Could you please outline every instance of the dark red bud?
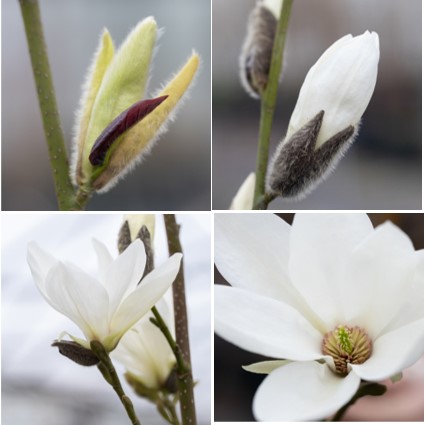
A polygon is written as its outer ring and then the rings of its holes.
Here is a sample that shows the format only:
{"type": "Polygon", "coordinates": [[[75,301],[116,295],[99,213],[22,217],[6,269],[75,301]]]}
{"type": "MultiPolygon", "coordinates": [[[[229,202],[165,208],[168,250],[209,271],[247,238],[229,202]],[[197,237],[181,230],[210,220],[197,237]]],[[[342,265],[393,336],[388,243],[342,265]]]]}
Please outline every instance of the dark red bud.
{"type": "Polygon", "coordinates": [[[107,153],[114,141],[126,131],[135,125],[160,105],[168,96],[164,95],[157,98],[144,100],[137,102],[117,116],[102,132],[95,142],[91,150],[89,157],[90,163],[94,166],[103,164],[107,153]]]}

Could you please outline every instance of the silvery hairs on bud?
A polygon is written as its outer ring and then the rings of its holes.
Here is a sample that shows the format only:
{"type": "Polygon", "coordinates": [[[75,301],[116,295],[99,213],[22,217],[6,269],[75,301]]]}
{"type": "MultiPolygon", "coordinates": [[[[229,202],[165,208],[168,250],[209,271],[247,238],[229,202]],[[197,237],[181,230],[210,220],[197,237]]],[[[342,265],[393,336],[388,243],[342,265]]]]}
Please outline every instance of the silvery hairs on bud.
{"type": "Polygon", "coordinates": [[[73,341],[69,341],[55,340],[50,346],[58,347],[60,354],[68,358],[78,364],[84,366],[93,366],[98,364],[99,360],[95,354],[89,349],[84,347],[77,343],[73,341]]]}
{"type": "MultiPolygon", "coordinates": [[[[145,250],[146,256],[146,262],[144,272],[142,278],[151,272],[154,268],[154,254],[153,250],[152,245],[151,235],[147,227],[144,224],[139,231],[137,237],[139,239],[143,242],[145,250]]],[[[127,219],[122,225],[119,231],[117,244],[118,248],[120,254],[132,243],[130,229],[127,219]]]]}
{"type": "Polygon", "coordinates": [[[284,139],[278,146],[268,168],[268,173],[266,181],[266,192],[289,199],[302,199],[308,194],[315,189],[317,185],[329,175],[352,143],[355,138],[358,126],[349,126],[336,134],[319,147],[315,148],[318,135],[320,131],[325,111],[320,111],[317,115],[289,138],[288,140],[284,139]]]}
{"type": "Polygon", "coordinates": [[[251,13],[249,18],[246,37],[240,57],[240,76],[242,84],[249,95],[255,98],[259,98],[259,94],[264,90],[267,84],[277,23],[276,17],[272,14],[270,10],[259,1],[251,13]]]}
{"type": "Polygon", "coordinates": [[[131,237],[129,225],[128,220],[124,221],[121,227],[120,228],[118,235],[118,239],[117,244],[119,253],[121,254],[131,243],[131,237]]]}

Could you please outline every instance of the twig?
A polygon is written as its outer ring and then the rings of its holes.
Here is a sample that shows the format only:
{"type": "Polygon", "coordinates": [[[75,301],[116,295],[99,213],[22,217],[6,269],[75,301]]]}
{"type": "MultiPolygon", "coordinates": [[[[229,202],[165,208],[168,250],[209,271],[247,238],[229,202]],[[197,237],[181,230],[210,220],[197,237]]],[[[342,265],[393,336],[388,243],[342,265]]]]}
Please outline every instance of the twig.
{"type": "MultiPolygon", "coordinates": [[[[185,286],[183,268],[183,260],[173,286],[173,293],[175,322],[176,344],[182,354],[183,364],[177,364],[177,385],[180,403],[182,422],[183,425],[196,425],[196,416],[193,389],[193,380],[191,368],[188,328],[185,291],[185,286]]],[[[174,214],[165,214],[164,217],[170,256],[178,252],[182,252],[179,236],[179,227],[176,221],[174,214]]]]}
{"type": "Polygon", "coordinates": [[[117,394],[125,409],[132,424],[133,425],[140,425],[140,422],[137,417],[132,403],[130,399],[124,392],[114,366],[108,354],[102,344],[98,341],[91,341],[90,345],[93,352],[98,358],[102,365],[100,368],[101,372],[105,379],[113,388],[117,394]]]}
{"type": "Polygon", "coordinates": [[[259,135],[256,170],[256,179],[253,209],[266,209],[268,205],[260,204],[259,201],[264,196],[265,190],[265,181],[269,152],[269,144],[273,118],[276,102],[279,78],[281,71],[283,57],[283,53],[287,31],[289,18],[293,0],[283,0],[280,18],[277,27],[272,54],[271,65],[269,73],[267,86],[261,97],[261,111],[259,135]]]}
{"type": "Polygon", "coordinates": [[[69,166],[63,132],[61,126],[50,67],[48,57],[39,8],[38,0],[19,0],[26,34],[39,103],[48,150],[49,158],[52,170],[56,194],[58,205],[60,210],[78,210],[83,208],[87,199],[76,201],[73,187],[69,175],[69,166]]]}

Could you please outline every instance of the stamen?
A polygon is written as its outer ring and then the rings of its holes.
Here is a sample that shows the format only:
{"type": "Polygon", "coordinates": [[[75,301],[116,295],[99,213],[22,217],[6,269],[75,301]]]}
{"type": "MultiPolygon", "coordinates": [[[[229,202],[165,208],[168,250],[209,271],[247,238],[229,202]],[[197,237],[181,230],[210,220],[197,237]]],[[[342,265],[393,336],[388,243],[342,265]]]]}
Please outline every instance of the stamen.
{"type": "Polygon", "coordinates": [[[348,364],[362,364],[371,356],[372,350],[372,342],[368,335],[364,329],[356,326],[354,327],[339,325],[333,330],[327,333],[324,337],[322,345],[322,354],[329,355],[333,358],[337,373],[345,375],[348,373],[348,364]]]}

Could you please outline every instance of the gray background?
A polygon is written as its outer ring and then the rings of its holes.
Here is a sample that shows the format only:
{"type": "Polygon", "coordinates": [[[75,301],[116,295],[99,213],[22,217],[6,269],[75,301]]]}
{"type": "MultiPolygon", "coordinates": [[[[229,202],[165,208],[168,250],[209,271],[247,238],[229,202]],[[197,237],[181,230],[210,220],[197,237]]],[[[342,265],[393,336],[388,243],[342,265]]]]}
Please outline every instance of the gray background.
{"type": "MultiPolygon", "coordinates": [[[[369,106],[366,111],[358,138],[334,173],[303,201],[293,202],[277,200],[270,205],[270,209],[296,210],[303,209],[421,209],[421,0],[294,0],[284,55],[284,72],[279,91],[271,141],[271,153],[285,135],[289,119],[300,89],[307,72],[327,47],[346,34],[358,35],[368,30],[379,33],[381,57],[376,88],[369,106]]],[[[238,188],[249,173],[255,170],[259,117],[259,106],[257,101],[247,96],[241,87],[238,77],[238,59],[245,34],[247,18],[255,0],[213,0],[212,18],[213,36],[212,70],[213,80],[213,209],[227,209],[238,188]]]]}
{"type": "MultiPolygon", "coordinates": [[[[202,66],[196,83],[192,88],[191,95],[180,110],[174,123],[169,126],[169,132],[160,138],[150,155],[127,178],[106,194],[96,196],[88,203],[88,210],[210,210],[211,95],[210,0],[159,1],[151,0],[134,0],[116,1],[110,0],[74,1],[40,0],[42,18],[59,109],[66,140],[70,147],[75,113],[81,93],[80,89],[103,28],[107,26],[117,48],[132,28],[144,17],[152,15],[156,18],[158,26],[165,29],[153,62],[153,70],[146,95],[152,94],[183,65],[194,48],[202,56],[202,66]]],[[[2,199],[3,210],[57,210],[53,185],[29,57],[18,0],[4,0],[2,4],[2,199]]]]}

